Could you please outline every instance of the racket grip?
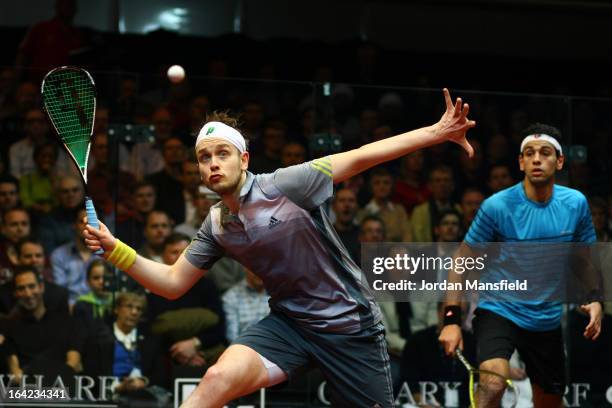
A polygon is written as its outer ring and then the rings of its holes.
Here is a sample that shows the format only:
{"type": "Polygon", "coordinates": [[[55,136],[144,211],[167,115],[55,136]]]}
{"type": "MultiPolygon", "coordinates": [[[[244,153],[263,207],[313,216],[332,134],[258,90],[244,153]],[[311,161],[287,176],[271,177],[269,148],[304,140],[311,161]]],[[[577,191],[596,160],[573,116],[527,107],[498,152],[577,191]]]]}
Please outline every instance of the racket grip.
{"type": "MultiPolygon", "coordinates": [[[[90,197],[85,197],[85,206],[87,218],[87,223],[93,227],[93,228],[98,229],[99,225],[97,214],[93,202],[90,197]]],[[[93,252],[97,255],[102,255],[104,252],[103,248],[93,252]]]]}

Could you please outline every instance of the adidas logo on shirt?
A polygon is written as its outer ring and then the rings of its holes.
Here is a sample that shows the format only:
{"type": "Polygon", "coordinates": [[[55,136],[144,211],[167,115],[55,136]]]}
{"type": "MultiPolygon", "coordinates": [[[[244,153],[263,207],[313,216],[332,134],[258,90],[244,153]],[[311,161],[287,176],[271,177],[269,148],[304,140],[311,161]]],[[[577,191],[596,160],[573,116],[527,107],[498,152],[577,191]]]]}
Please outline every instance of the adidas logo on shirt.
{"type": "Polygon", "coordinates": [[[281,223],[283,221],[279,220],[273,216],[270,219],[269,223],[268,228],[271,229],[275,227],[281,223]]]}

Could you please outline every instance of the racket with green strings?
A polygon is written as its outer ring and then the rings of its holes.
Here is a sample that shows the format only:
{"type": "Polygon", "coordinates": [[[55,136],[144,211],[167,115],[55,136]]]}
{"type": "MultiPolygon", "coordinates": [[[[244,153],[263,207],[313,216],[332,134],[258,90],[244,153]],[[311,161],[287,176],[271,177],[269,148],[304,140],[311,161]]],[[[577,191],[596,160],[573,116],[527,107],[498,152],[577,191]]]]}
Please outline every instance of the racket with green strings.
{"type": "MultiPolygon", "coordinates": [[[[79,170],[85,189],[87,185],[87,168],[96,107],[96,93],[94,80],[86,70],[77,67],[63,66],[52,70],[48,72],[42,82],[41,90],[44,107],[62,143],[79,170]]],[[[85,205],[88,224],[95,228],[99,227],[97,215],[92,201],[89,197],[85,197],[85,205]]],[[[104,251],[100,250],[96,254],[100,254],[104,251]]]]}
{"type": "Polygon", "coordinates": [[[460,350],[458,348],[455,352],[457,357],[469,373],[469,386],[470,408],[477,408],[475,396],[475,376],[488,375],[497,377],[501,379],[505,382],[506,386],[502,402],[502,407],[506,407],[513,408],[517,406],[518,402],[518,390],[516,385],[512,380],[492,371],[486,370],[481,370],[471,365],[460,350]]]}

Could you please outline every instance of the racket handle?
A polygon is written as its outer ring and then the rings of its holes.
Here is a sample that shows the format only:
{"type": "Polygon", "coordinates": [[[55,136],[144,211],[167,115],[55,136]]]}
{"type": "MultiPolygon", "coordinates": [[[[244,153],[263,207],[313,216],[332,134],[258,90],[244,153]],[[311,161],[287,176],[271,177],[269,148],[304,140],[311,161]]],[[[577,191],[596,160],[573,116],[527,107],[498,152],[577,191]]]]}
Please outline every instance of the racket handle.
{"type": "MultiPolygon", "coordinates": [[[[99,225],[97,214],[93,202],[90,197],[85,197],[85,206],[88,224],[92,226],[93,228],[98,229],[99,225]]],[[[103,248],[93,252],[97,255],[102,255],[104,252],[103,248]]]]}

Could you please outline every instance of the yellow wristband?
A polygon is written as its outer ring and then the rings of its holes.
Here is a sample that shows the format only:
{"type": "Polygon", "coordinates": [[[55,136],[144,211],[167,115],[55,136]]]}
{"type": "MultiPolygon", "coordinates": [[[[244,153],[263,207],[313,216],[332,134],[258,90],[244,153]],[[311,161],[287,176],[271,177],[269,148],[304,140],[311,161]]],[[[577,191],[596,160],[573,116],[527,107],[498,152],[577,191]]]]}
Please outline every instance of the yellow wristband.
{"type": "Polygon", "coordinates": [[[132,248],[118,239],[116,239],[116,243],[115,247],[107,259],[110,262],[122,271],[127,271],[134,263],[136,259],[136,251],[132,248]]]}

